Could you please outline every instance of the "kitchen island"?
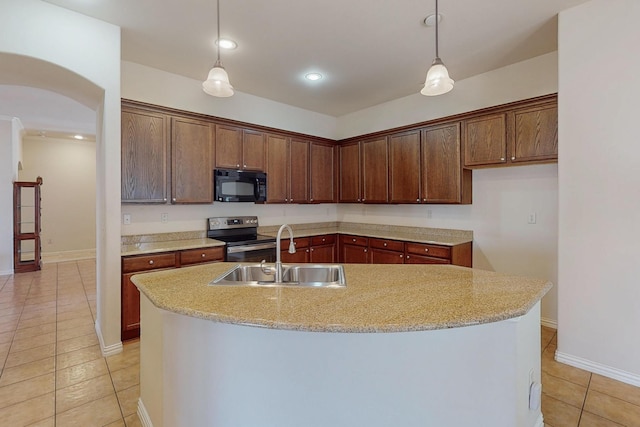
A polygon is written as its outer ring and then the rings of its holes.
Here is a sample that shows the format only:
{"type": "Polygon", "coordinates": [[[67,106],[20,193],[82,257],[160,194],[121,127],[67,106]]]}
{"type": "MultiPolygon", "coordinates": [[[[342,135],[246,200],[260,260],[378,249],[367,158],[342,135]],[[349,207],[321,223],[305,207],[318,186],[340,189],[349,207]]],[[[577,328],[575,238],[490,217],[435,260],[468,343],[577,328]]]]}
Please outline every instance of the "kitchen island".
{"type": "Polygon", "coordinates": [[[345,265],[347,288],[208,286],[208,282],[235,264],[220,263],[133,276],[133,281],[141,292],[141,358],[139,416],[147,426],[376,426],[543,426],[540,405],[529,408],[530,383],[540,383],[540,350],[539,301],[552,286],[549,282],[453,266],[431,265],[345,265]]]}

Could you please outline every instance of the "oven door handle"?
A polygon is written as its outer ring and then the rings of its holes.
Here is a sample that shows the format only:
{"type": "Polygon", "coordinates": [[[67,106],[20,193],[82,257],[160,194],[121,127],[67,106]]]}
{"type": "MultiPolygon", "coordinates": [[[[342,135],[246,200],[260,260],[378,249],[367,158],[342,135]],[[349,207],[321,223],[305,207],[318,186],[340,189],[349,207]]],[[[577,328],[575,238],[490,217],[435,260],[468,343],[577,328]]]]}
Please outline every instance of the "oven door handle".
{"type": "Polygon", "coordinates": [[[237,253],[253,251],[265,249],[271,249],[276,247],[276,242],[269,242],[267,243],[258,244],[252,245],[241,245],[237,246],[227,247],[227,253],[237,253]]]}

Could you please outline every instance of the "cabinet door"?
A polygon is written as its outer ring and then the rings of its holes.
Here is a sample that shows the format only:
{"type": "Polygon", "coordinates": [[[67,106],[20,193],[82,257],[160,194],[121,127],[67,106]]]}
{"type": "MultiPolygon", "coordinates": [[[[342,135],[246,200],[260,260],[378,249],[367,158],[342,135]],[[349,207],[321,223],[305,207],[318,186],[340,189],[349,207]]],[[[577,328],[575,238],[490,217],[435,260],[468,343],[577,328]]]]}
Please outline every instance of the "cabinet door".
{"type": "Polygon", "coordinates": [[[172,149],[172,203],[213,203],[213,172],[212,161],[213,153],[212,130],[213,126],[207,122],[177,118],[172,118],[172,137],[171,141],[172,149]]]}
{"type": "Polygon", "coordinates": [[[297,251],[293,254],[291,254],[286,250],[281,250],[281,261],[284,263],[305,263],[309,262],[309,248],[303,248],[295,250],[297,251]]]}
{"type": "Polygon", "coordinates": [[[336,262],[336,244],[329,244],[331,245],[326,245],[312,246],[310,249],[310,263],[332,263],[336,262]]]}
{"type": "Polygon", "coordinates": [[[322,144],[317,142],[311,142],[309,145],[309,158],[310,194],[309,201],[315,203],[331,203],[335,202],[335,182],[334,153],[335,149],[333,145],[322,144]]]}
{"type": "Polygon", "coordinates": [[[420,130],[407,133],[392,135],[389,138],[389,203],[420,203],[420,197],[420,130]]]}
{"type": "Polygon", "coordinates": [[[245,130],[243,131],[242,158],[243,158],[242,169],[260,171],[264,171],[265,167],[265,136],[263,133],[255,131],[245,130]]]}
{"type": "Polygon", "coordinates": [[[375,248],[370,249],[370,262],[373,264],[404,264],[404,252],[399,252],[381,249],[375,248]]]}
{"type": "Polygon", "coordinates": [[[286,137],[275,135],[267,135],[267,160],[266,164],[267,184],[267,203],[284,203],[288,202],[288,183],[289,179],[288,174],[288,145],[286,137]]]}
{"type": "Polygon", "coordinates": [[[440,258],[417,255],[407,254],[405,260],[405,264],[449,264],[452,262],[448,259],[440,258]]]}
{"type": "Polygon", "coordinates": [[[510,148],[511,162],[523,162],[556,159],[558,154],[558,112],[556,104],[521,110],[513,112],[510,116],[511,122],[510,148]]]}
{"type": "Polygon", "coordinates": [[[341,256],[342,262],[347,263],[369,263],[369,252],[367,247],[359,246],[360,245],[343,244],[341,248],[341,256]]]}
{"type": "Polygon", "coordinates": [[[362,172],[363,194],[362,201],[366,203],[388,203],[388,146],[386,137],[362,141],[362,172]]]}
{"type": "Polygon", "coordinates": [[[241,166],[243,151],[242,139],[243,135],[242,129],[234,127],[222,125],[216,125],[216,134],[215,147],[216,157],[215,164],[216,168],[234,169],[239,170],[241,166]]]}
{"type": "Polygon", "coordinates": [[[121,302],[121,340],[126,340],[138,337],[140,333],[140,296],[139,291],[135,285],[131,282],[131,277],[136,273],[132,273],[122,275],[121,302]]]}
{"type": "Polygon", "coordinates": [[[506,162],[506,121],[505,114],[496,114],[465,121],[465,157],[464,162],[465,166],[500,164],[506,162]]]}
{"type": "Polygon", "coordinates": [[[339,162],[339,202],[361,202],[360,177],[360,145],[358,141],[338,146],[339,162]]]}
{"type": "Polygon", "coordinates": [[[460,123],[446,125],[427,128],[423,131],[422,154],[422,182],[423,200],[430,203],[471,203],[471,193],[470,188],[471,182],[471,176],[467,179],[466,174],[470,175],[470,171],[463,173],[461,161],[460,123]]]}
{"type": "Polygon", "coordinates": [[[121,117],[121,198],[123,203],[139,202],[144,203],[162,203],[167,202],[168,178],[168,151],[169,147],[168,128],[168,119],[166,115],[139,111],[122,110],[121,117]]]}
{"type": "Polygon", "coordinates": [[[308,192],[309,186],[308,182],[309,160],[309,143],[303,140],[291,139],[289,153],[289,166],[290,174],[289,189],[290,187],[289,200],[290,203],[306,203],[308,200],[308,192]]]}

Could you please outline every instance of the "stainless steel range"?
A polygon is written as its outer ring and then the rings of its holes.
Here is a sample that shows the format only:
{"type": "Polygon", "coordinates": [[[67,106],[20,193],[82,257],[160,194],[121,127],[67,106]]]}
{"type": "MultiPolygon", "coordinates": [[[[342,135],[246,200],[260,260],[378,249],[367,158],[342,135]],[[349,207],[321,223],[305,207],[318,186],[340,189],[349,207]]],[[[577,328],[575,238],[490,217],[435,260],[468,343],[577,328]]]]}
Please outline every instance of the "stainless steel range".
{"type": "Polygon", "coordinates": [[[256,216],[241,216],[237,217],[216,217],[208,218],[208,226],[207,237],[226,242],[226,261],[231,262],[258,262],[264,260],[268,262],[275,262],[276,258],[276,238],[274,237],[259,235],[257,232],[258,224],[258,220],[256,216]]]}

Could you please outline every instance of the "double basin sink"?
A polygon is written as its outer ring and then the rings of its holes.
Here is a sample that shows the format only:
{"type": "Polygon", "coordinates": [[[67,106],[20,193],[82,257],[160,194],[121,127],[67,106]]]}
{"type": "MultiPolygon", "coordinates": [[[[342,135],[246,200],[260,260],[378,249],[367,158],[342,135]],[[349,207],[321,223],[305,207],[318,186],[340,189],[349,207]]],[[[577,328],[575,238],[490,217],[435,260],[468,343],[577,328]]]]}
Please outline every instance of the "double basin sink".
{"type": "Polygon", "coordinates": [[[260,286],[294,286],[317,287],[346,287],[346,281],[343,266],[338,264],[283,264],[282,283],[275,283],[275,265],[264,264],[239,264],[213,280],[209,285],[237,285],[260,286]]]}

